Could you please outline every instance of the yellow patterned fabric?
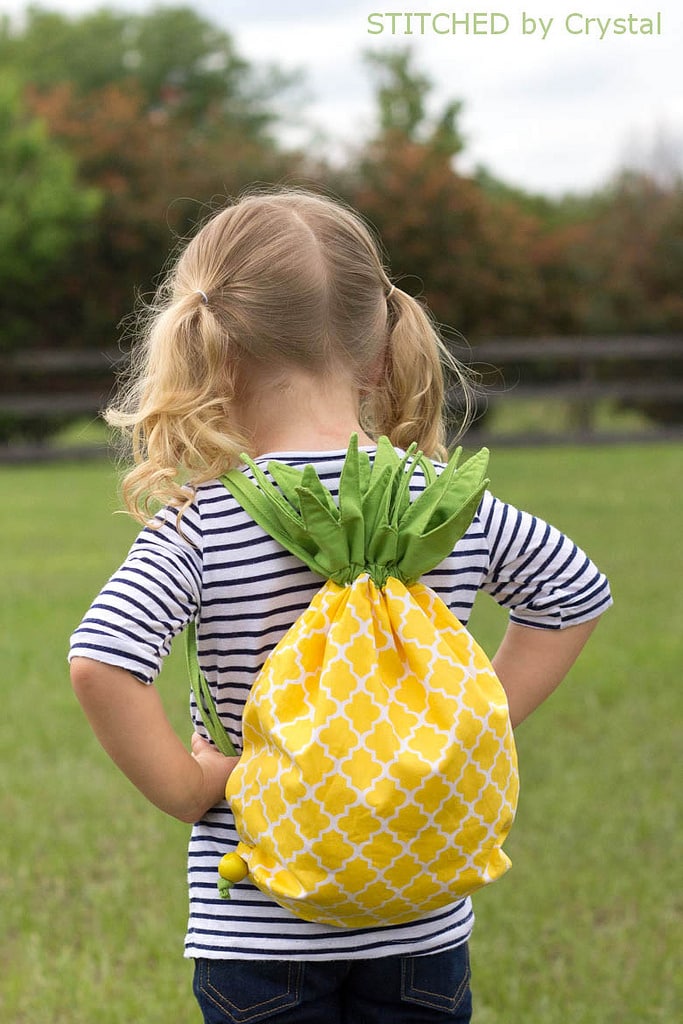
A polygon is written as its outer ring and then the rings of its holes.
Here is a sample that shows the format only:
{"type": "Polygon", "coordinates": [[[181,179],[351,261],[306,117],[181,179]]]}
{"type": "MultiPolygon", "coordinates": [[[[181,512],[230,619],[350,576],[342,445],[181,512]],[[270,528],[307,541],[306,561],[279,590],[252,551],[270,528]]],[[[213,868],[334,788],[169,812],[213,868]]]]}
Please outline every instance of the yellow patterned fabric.
{"type": "MultiPolygon", "coordinates": [[[[394,539],[385,549],[394,559],[365,559],[373,568],[358,572],[358,558],[347,557],[347,574],[338,568],[268,658],[248,698],[243,715],[243,753],[225,788],[241,840],[237,849],[253,882],[281,905],[307,920],[344,927],[400,924],[450,904],[501,876],[510,865],[501,847],[514,819],[518,792],[517,760],[505,695],[485,653],[432,590],[401,572],[401,551],[410,558],[438,564],[455,542],[444,526],[461,535],[476,509],[484,485],[485,458],[441,481],[439,494],[423,497],[438,482],[429,469],[421,506],[406,499],[409,474],[427,462],[418,454],[401,460],[383,443],[377,470],[349,470],[338,509],[326,499],[328,544],[352,533],[349,521],[371,523],[363,538],[366,550],[388,522],[394,539]],[[380,487],[385,508],[380,518],[363,499],[383,471],[388,482],[389,500],[380,487]],[[402,524],[414,533],[413,542],[400,542],[402,524]],[[343,527],[340,533],[330,533],[334,520],[343,527]],[[431,534],[432,545],[420,543],[431,534]]],[[[289,496],[294,516],[306,512],[299,481],[298,497],[289,496]]],[[[327,556],[311,544],[305,554],[309,564],[327,556]]],[[[284,475],[273,467],[281,485],[291,482],[289,466],[284,475]]],[[[351,445],[349,458],[359,460],[357,446],[351,445]]],[[[262,494],[272,486],[259,479],[262,494]]],[[[235,494],[233,475],[226,481],[235,494]]]]}

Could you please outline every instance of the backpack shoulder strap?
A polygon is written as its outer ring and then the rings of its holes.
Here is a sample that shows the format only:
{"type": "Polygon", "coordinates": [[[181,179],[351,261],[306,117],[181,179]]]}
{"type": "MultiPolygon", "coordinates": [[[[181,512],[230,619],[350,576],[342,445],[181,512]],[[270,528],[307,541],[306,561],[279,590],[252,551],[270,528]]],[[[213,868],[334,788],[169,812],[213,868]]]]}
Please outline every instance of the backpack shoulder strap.
{"type": "Polygon", "coordinates": [[[197,650],[196,625],[192,620],[185,629],[185,650],[187,667],[194,698],[206,729],[209,735],[220,752],[227,756],[236,756],[237,752],[219,716],[208,685],[199,665],[197,650]]]}

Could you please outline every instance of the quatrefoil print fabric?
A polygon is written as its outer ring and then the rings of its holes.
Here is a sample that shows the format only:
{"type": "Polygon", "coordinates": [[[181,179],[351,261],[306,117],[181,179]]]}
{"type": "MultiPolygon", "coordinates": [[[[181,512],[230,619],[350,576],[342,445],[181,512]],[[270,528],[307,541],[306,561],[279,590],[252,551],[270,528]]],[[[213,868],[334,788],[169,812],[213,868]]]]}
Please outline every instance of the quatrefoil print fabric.
{"type": "Polygon", "coordinates": [[[391,578],[381,593],[366,574],[347,587],[326,583],[307,611],[268,660],[251,695],[244,716],[244,753],[227,791],[242,840],[236,851],[246,860],[252,880],[279,903],[306,920],[347,927],[401,923],[451,903],[503,874],[510,864],[500,845],[511,826],[517,801],[517,771],[504,694],[484,653],[433,592],[418,583],[410,589],[391,578]]]}

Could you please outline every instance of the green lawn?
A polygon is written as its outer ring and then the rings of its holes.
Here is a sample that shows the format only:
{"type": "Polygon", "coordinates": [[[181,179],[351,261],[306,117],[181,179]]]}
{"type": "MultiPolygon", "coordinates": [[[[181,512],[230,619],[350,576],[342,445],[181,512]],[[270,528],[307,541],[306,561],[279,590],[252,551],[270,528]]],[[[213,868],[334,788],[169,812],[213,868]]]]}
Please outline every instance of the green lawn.
{"type": "MultiPolygon", "coordinates": [[[[590,449],[501,450],[492,457],[491,473],[496,493],[551,520],[581,543],[610,575],[616,601],[565,686],[518,731],[523,791],[518,819],[507,846],[514,868],[503,880],[474,899],[478,920],[472,945],[476,1024],[621,1024],[678,1020],[683,992],[678,964],[681,938],[678,753],[680,732],[683,598],[680,529],[683,451],[679,445],[590,449]]],[[[143,801],[100,752],[70,691],[65,660],[69,634],[106,576],[118,565],[136,531],[129,519],[114,515],[116,478],[110,465],[102,464],[0,469],[4,498],[2,517],[3,571],[0,635],[4,657],[0,871],[0,1020],[20,1024],[187,1024],[200,1020],[190,989],[191,968],[181,957],[186,907],[184,861],[187,827],[166,818],[143,801]]],[[[170,716],[188,739],[187,691],[181,659],[172,656],[160,683],[170,716]]],[[[504,625],[499,610],[487,600],[475,609],[475,629],[490,648],[504,625]]]]}

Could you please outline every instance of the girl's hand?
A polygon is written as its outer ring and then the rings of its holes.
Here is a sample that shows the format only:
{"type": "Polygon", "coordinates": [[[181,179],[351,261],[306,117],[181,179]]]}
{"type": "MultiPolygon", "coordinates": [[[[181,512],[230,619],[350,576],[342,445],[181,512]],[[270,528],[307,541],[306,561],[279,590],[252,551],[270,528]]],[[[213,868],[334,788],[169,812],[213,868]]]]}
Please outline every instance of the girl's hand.
{"type": "Polygon", "coordinates": [[[201,805],[199,819],[210,809],[225,798],[225,788],[228,778],[239,759],[238,757],[228,757],[219,752],[216,747],[201,737],[198,733],[194,732],[191,739],[191,748],[192,756],[201,769],[204,782],[200,801],[201,805]]]}

